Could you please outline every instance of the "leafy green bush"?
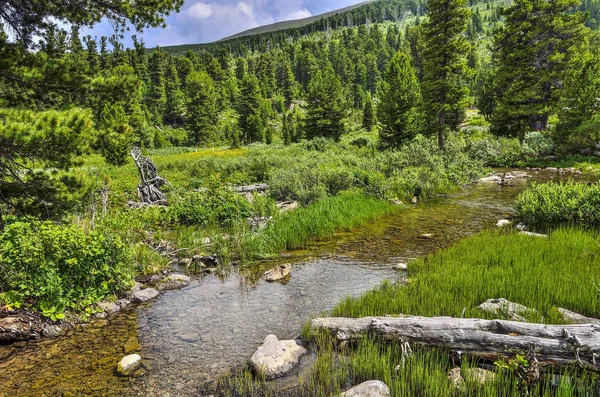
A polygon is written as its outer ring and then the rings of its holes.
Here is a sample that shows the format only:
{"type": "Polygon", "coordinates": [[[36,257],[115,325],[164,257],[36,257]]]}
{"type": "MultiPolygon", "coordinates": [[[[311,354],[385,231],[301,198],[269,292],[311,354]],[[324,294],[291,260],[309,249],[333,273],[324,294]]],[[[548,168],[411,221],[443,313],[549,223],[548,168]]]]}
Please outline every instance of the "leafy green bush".
{"type": "Polygon", "coordinates": [[[251,207],[248,201],[241,195],[236,193],[231,190],[224,187],[213,187],[206,191],[186,192],[172,198],[171,203],[167,210],[167,219],[171,222],[178,222],[182,224],[201,226],[213,225],[228,226],[232,225],[237,220],[244,219],[251,215],[251,207]]]}
{"type": "Polygon", "coordinates": [[[531,131],[526,133],[524,139],[522,147],[524,156],[530,158],[535,158],[551,154],[554,149],[554,143],[552,139],[548,136],[539,131],[531,131]]]}
{"type": "Polygon", "coordinates": [[[600,226],[600,187],[598,183],[590,185],[572,182],[564,183],[535,184],[529,189],[519,195],[516,204],[516,208],[519,216],[528,226],[543,227],[551,227],[559,225],[568,225],[577,224],[589,226],[600,226]]]}
{"type": "Polygon", "coordinates": [[[0,300],[8,305],[16,307],[26,306],[41,310],[43,314],[55,320],[63,317],[64,310],[69,309],[81,310],[111,294],[128,288],[132,282],[132,265],[128,248],[117,235],[99,229],[88,233],[74,225],[59,225],[49,222],[18,222],[8,226],[0,238],[0,300]]]}

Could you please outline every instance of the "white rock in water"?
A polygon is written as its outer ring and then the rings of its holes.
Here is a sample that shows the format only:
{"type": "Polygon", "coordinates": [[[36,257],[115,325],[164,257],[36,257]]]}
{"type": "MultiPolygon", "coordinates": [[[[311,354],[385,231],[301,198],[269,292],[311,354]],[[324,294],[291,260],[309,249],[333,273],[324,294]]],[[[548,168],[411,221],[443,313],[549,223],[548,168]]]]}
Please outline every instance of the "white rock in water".
{"type": "Polygon", "coordinates": [[[189,286],[191,283],[191,277],[181,274],[171,274],[163,279],[159,282],[157,287],[159,291],[172,290],[183,288],[189,286]]]}
{"type": "Polygon", "coordinates": [[[530,236],[531,237],[548,238],[548,235],[535,233],[526,231],[520,231],[519,234],[524,235],[530,236]]]}
{"type": "Polygon", "coordinates": [[[401,270],[405,271],[408,270],[408,264],[404,263],[400,263],[394,266],[393,267],[394,270],[401,270]]]}
{"type": "Polygon", "coordinates": [[[487,177],[483,178],[482,178],[478,181],[483,182],[493,182],[495,183],[503,181],[501,180],[503,179],[499,176],[495,175],[487,177]]]}
{"type": "Polygon", "coordinates": [[[513,223],[510,220],[502,219],[498,221],[496,225],[498,227],[503,227],[511,225],[513,223]]]}
{"type": "Polygon", "coordinates": [[[279,281],[284,279],[290,276],[291,272],[291,264],[283,264],[264,273],[265,280],[269,282],[279,281]]]}
{"type": "Polygon", "coordinates": [[[378,380],[371,380],[360,384],[339,395],[339,397],[390,397],[390,392],[388,386],[384,383],[378,380]]]}
{"type": "Polygon", "coordinates": [[[251,360],[252,365],[255,372],[264,374],[267,379],[274,379],[283,376],[293,370],[299,362],[301,357],[307,353],[307,350],[301,346],[294,340],[287,340],[279,341],[275,335],[268,335],[256,352],[252,355],[251,360]]]}
{"type": "Polygon", "coordinates": [[[133,294],[132,299],[133,302],[142,303],[142,302],[146,302],[157,297],[159,295],[159,291],[158,290],[152,288],[148,288],[137,292],[133,294]]]}
{"type": "Polygon", "coordinates": [[[134,355],[129,355],[124,357],[117,365],[117,372],[121,375],[126,376],[130,376],[134,372],[141,366],[142,362],[141,356],[137,354],[132,354],[134,355]]]}

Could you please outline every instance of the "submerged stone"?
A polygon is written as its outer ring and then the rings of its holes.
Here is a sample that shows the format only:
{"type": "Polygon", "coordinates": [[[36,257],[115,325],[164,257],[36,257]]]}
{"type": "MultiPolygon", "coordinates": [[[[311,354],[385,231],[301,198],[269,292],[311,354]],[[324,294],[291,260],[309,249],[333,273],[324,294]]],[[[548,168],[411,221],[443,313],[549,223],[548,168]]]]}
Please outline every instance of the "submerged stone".
{"type": "Polygon", "coordinates": [[[138,339],[135,337],[130,337],[125,344],[123,348],[123,353],[128,354],[135,351],[141,350],[141,346],[139,343],[138,339]]]}
{"type": "Polygon", "coordinates": [[[124,357],[117,365],[117,371],[119,375],[126,376],[130,376],[141,366],[142,362],[141,356],[137,354],[132,354],[134,355],[129,355],[124,357]]]}
{"type": "Polygon", "coordinates": [[[157,289],[160,291],[180,289],[189,286],[191,283],[191,277],[181,274],[172,274],[162,279],[158,284],[157,289]]]}
{"type": "Polygon", "coordinates": [[[291,272],[291,264],[283,264],[264,273],[265,280],[269,282],[279,281],[284,279],[290,276],[291,272]]]}

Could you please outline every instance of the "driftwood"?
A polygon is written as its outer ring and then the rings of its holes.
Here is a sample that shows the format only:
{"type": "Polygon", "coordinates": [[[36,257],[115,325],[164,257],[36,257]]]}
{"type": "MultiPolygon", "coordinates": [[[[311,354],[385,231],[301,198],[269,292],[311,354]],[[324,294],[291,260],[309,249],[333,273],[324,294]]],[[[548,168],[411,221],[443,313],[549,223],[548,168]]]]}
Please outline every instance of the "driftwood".
{"type": "Polygon", "coordinates": [[[143,155],[140,147],[135,147],[131,149],[130,153],[136,164],[140,173],[141,181],[137,188],[139,198],[142,203],[151,204],[160,204],[164,205],[167,201],[164,194],[160,191],[160,187],[168,183],[165,179],[159,176],[156,164],[148,157],[143,155]]]}
{"type": "Polygon", "coordinates": [[[465,319],[445,317],[426,318],[422,317],[366,317],[357,319],[343,318],[317,318],[312,321],[311,326],[315,329],[328,330],[336,334],[338,340],[350,340],[358,338],[368,332],[386,338],[435,347],[441,347],[490,360],[496,360],[500,355],[509,356],[516,354],[526,355],[532,350],[540,364],[566,366],[574,364],[592,371],[600,371],[600,357],[596,358],[600,350],[600,324],[555,325],[537,324],[500,320],[465,319]]]}

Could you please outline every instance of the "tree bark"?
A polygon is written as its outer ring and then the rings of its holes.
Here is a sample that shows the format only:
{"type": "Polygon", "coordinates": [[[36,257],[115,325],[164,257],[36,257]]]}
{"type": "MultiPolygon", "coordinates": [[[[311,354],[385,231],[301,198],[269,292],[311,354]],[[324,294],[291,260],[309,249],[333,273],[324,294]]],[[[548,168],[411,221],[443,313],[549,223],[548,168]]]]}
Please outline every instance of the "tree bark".
{"type": "Polygon", "coordinates": [[[533,349],[536,358],[542,365],[551,365],[566,366],[575,364],[592,371],[600,371],[600,358],[596,359],[596,355],[600,352],[600,324],[555,325],[537,324],[500,320],[465,319],[445,317],[428,318],[424,317],[367,317],[358,319],[344,318],[317,318],[311,322],[312,329],[328,330],[336,334],[338,340],[350,340],[359,338],[367,332],[386,338],[436,347],[447,348],[490,360],[496,360],[499,355],[510,356],[517,354],[526,355],[533,349]]]}

